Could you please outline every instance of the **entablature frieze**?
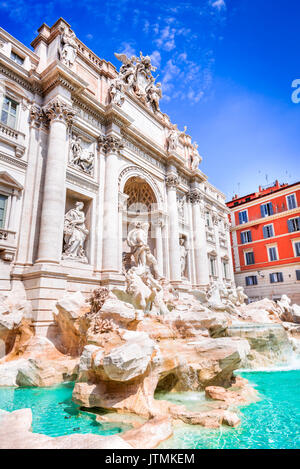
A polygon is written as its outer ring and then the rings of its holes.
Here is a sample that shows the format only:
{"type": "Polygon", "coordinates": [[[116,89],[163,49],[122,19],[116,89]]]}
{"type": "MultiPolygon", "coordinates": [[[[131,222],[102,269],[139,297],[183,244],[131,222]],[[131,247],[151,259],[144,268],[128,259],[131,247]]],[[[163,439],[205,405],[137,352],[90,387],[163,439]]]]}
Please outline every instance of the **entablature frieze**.
{"type": "Polygon", "coordinates": [[[9,164],[10,165],[26,170],[26,169],[28,165],[27,161],[25,161],[16,157],[11,156],[4,153],[0,152],[0,161],[4,161],[4,162],[9,164]]]}

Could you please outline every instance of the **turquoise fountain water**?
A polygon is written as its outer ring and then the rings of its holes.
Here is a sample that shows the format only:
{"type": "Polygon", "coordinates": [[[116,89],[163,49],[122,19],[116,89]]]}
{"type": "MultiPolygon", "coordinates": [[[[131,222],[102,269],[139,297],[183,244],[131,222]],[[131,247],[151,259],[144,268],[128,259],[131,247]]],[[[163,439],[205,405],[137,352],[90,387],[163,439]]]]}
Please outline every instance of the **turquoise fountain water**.
{"type": "Polygon", "coordinates": [[[11,411],[23,408],[31,408],[33,416],[32,432],[41,433],[51,436],[60,436],[75,433],[92,433],[102,435],[109,435],[116,434],[131,428],[129,425],[112,424],[108,423],[100,424],[96,421],[96,416],[88,412],[81,411],[71,400],[74,383],[68,383],[52,388],[0,388],[0,409],[11,411]]]}
{"type": "MultiPolygon", "coordinates": [[[[235,429],[223,427],[219,430],[209,430],[198,427],[184,426],[177,427],[173,438],[161,444],[160,448],[193,449],[215,449],[219,448],[230,449],[294,449],[300,447],[300,369],[295,371],[249,372],[238,373],[252,383],[260,393],[261,400],[248,406],[240,407],[242,425],[235,429]]],[[[180,403],[180,398],[178,394],[172,398],[172,393],[163,397],[180,403]]],[[[190,401],[189,408],[194,409],[190,401]]]]}
{"type": "MultiPolygon", "coordinates": [[[[242,425],[235,429],[223,427],[219,430],[209,430],[198,427],[184,425],[176,427],[173,438],[161,444],[161,448],[191,449],[212,448],[274,448],[291,449],[300,447],[300,369],[295,371],[249,372],[239,373],[257,387],[262,399],[259,402],[240,408],[242,425]]],[[[22,408],[31,407],[33,414],[33,431],[53,436],[57,436],[75,433],[94,433],[102,435],[115,434],[128,429],[129,425],[111,424],[98,424],[95,419],[95,415],[81,411],[71,400],[73,384],[66,384],[53,388],[0,388],[0,409],[11,411],[22,408]]],[[[197,406],[203,405],[204,393],[170,393],[158,396],[186,406],[192,410],[197,410],[197,406]]]]}

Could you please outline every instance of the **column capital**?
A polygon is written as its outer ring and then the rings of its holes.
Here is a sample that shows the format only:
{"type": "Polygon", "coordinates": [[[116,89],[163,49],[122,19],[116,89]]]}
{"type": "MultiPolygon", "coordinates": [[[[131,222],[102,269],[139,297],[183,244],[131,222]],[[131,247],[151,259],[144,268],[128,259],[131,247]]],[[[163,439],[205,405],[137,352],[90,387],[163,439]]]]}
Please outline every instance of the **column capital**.
{"type": "Polygon", "coordinates": [[[68,125],[71,124],[74,117],[76,113],[71,106],[61,100],[57,98],[48,103],[43,109],[44,114],[50,122],[59,121],[63,122],[68,125]]]}
{"type": "Polygon", "coordinates": [[[40,128],[41,125],[45,119],[45,116],[41,108],[39,107],[35,104],[32,104],[30,108],[29,113],[30,127],[40,128]]]}
{"type": "Polygon", "coordinates": [[[203,201],[203,197],[200,190],[196,188],[191,190],[190,191],[188,194],[188,200],[193,204],[199,204],[203,201]]]}
{"type": "Polygon", "coordinates": [[[170,174],[165,177],[166,186],[170,189],[175,189],[177,188],[179,184],[179,180],[178,175],[174,174],[170,174]]]}
{"type": "Polygon", "coordinates": [[[113,135],[109,136],[104,136],[102,135],[98,137],[98,146],[103,149],[103,152],[107,154],[110,153],[117,153],[121,151],[124,147],[124,144],[122,139],[113,135]]]}

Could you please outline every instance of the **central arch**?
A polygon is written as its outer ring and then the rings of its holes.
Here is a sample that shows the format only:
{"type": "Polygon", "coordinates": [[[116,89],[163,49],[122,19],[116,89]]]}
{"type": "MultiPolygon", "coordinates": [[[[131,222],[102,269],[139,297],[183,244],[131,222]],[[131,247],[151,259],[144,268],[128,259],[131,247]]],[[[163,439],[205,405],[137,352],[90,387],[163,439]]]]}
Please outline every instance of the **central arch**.
{"type": "Polygon", "coordinates": [[[163,198],[156,182],[147,171],[142,168],[134,166],[128,166],[121,172],[119,177],[120,217],[120,245],[121,262],[123,271],[129,269],[131,258],[130,254],[130,249],[127,243],[127,237],[130,230],[134,228],[137,221],[149,224],[148,237],[148,244],[158,263],[160,271],[162,275],[164,270],[163,259],[163,247],[162,230],[161,226],[158,222],[158,218],[163,206],[163,198]]]}
{"type": "Polygon", "coordinates": [[[127,207],[129,212],[134,212],[135,210],[138,214],[139,211],[150,212],[153,210],[153,207],[157,202],[154,192],[149,184],[143,178],[134,176],[127,180],[124,186],[124,194],[128,195],[127,203],[127,207]]]}

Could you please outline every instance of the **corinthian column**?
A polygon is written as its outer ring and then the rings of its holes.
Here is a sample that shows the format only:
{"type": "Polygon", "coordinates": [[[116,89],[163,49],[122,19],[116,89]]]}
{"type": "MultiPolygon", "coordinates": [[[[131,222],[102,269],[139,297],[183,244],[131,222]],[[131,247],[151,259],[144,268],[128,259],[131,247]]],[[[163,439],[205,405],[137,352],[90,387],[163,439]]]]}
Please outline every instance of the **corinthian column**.
{"type": "Polygon", "coordinates": [[[179,241],[179,228],[178,219],[177,196],[178,176],[174,174],[171,174],[166,177],[167,195],[168,204],[169,226],[169,252],[170,274],[170,282],[180,282],[181,280],[180,248],[179,241]]]}
{"type": "Polygon", "coordinates": [[[48,141],[48,149],[45,176],[40,234],[38,256],[37,262],[52,263],[58,264],[60,262],[62,250],[64,217],[65,199],[65,186],[67,155],[67,147],[66,143],[67,135],[67,126],[72,120],[75,114],[70,106],[57,98],[44,108],[44,112],[50,123],[50,127],[48,141]]]}
{"type": "MultiPolygon", "coordinates": [[[[29,255],[29,251],[32,250],[34,243],[32,239],[32,247],[30,244],[31,233],[34,232],[36,224],[36,202],[39,192],[39,181],[37,177],[39,162],[39,155],[38,155],[40,143],[40,128],[44,118],[42,110],[35,105],[32,105],[29,112],[30,126],[29,124],[30,131],[29,140],[28,163],[26,175],[21,221],[21,225],[22,229],[20,230],[18,251],[16,260],[16,264],[28,264],[32,263],[32,256],[29,255]]],[[[10,213],[14,213],[13,206],[10,213]]]]}
{"type": "Polygon", "coordinates": [[[199,189],[195,188],[189,192],[189,199],[192,205],[193,225],[194,251],[195,266],[196,282],[197,286],[204,286],[209,284],[209,271],[206,244],[205,214],[203,207],[201,207],[202,202],[202,198],[201,193],[199,189]]]}
{"type": "Polygon", "coordinates": [[[119,273],[119,235],[118,192],[118,153],[124,147],[121,139],[115,136],[101,136],[98,141],[106,157],[105,170],[104,205],[103,224],[103,246],[102,267],[102,271],[106,273],[119,273]]]}

